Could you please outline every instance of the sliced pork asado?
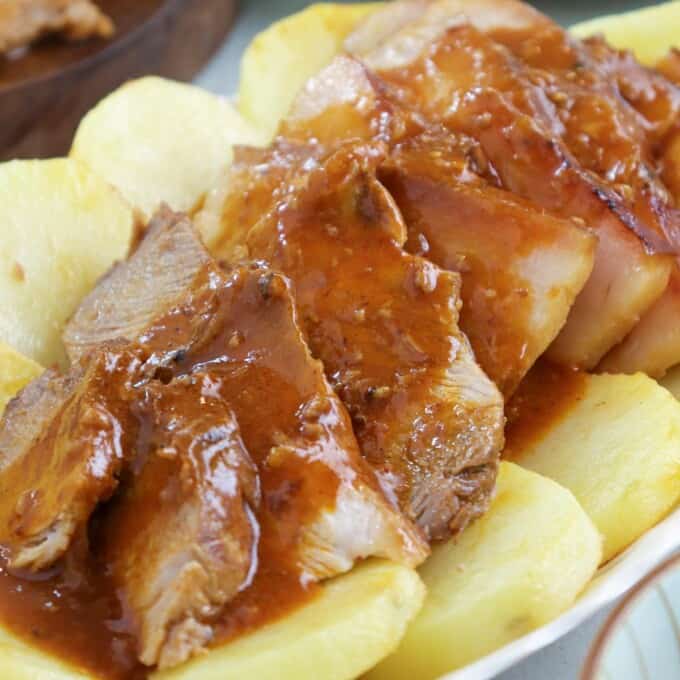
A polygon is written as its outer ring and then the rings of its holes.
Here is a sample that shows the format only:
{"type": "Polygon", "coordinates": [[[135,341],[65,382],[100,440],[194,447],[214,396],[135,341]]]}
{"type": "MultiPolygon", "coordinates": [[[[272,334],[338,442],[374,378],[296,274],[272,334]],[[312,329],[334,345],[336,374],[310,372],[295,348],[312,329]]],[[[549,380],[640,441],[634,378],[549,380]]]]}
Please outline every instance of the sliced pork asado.
{"type": "MultiPolygon", "coordinates": [[[[564,29],[526,4],[512,0],[490,0],[471,14],[476,17],[485,12],[493,13],[503,6],[516,17],[515,26],[489,29],[490,35],[505,45],[528,66],[531,79],[548,96],[554,107],[554,115],[559,122],[561,138],[582,165],[613,186],[622,201],[644,230],[640,235],[658,249],[680,254],[680,214],[661,177],[663,167],[655,157],[677,127],[680,114],[680,90],[658,73],[653,73],[639,65],[630,54],[610,50],[602,39],[594,39],[585,44],[570,37],[564,29]]],[[[629,335],[604,358],[600,368],[615,372],[643,371],[658,377],[680,360],[680,270],[676,261],[669,283],[661,297],[650,307],[629,335]]]]}
{"type": "Polygon", "coordinates": [[[14,568],[35,571],[48,567],[65,554],[72,542],[84,532],[91,514],[99,503],[108,499],[116,489],[121,471],[132,459],[136,425],[130,420],[128,407],[134,382],[141,363],[139,353],[125,347],[112,345],[100,348],[87,366],[77,365],[64,377],[48,370],[8,405],[0,431],[0,541],[10,552],[9,564],[14,568]]]}
{"type": "Polygon", "coordinates": [[[475,362],[467,340],[458,327],[459,277],[403,250],[407,230],[389,194],[376,178],[376,168],[384,160],[385,148],[380,144],[347,144],[318,159],[319,148],[288,154],[288,167],[284,161],[289,143],[270,150],[238,150],[220,203],[214,208],[223,226],[223,239],[213,246],[218,256],[232,261],[244,255],[265,260],[292,279],[297,307],[311,350],[322,361],[328,377],[351,414],[364,457],[378,473],[383,485],[393,489],[404,512],[432,538],[460,529],[486,508],[494,481],[503,428],[502,398],[475,362]]]}
{"type": "Polygon", "coordinates": [[[318,142],[330,148],[343,138],[382,139],[390,144],[389,154],[379,169],[379,177],[397,203],[408,227],[407,250],[429,259],[445,269],[459,272],[462,278],[460,324],[471,343],[479,364],[507,397],[512,392],[536,359],[545,351],[564,325],[569,311],[592,270],[596,238],[569,220],[554,218],[530,202],[498,188],[484,154],[474,140],[420,120],[416,112],[410,112],[399,105],[389,87],[370,74],[357,60],[341,56],[306,84],[281,128],[282,137],[318,142]]]}
{"type": "Polygon", "coordinates": [[[188,220],[165,209],[157,215],[137,250],[99,283],[71,321],[64,335],[75,366],[65,377],[49,371],[23,391],[8,408],[0,430],[1,543],[13,568],[43,569],[67,554],[75,566],[84,547],[107,574],[122,602],[137,643],[138,658],[146,665],[173,666],[200,652],[214,640],[227,604],[261,578],[305,584],[349,570],[357,559],[376,555],[415,566],[430,552],[421,531],[401,514],[360,452],[349,415],[305,345],[287,280],[263,265],[238,265],[226,273],[208,256],[188,220]]]}
{"type": "MultiPolygon", "coordinates": [[[[189,220],[183,215],[174,213],[163,206],[148,225],[145,236],[132,256],[114,266],[91,293],[85,298],[64,330],[63,339],[70,359],[75,362],[103,342],[115,339],[136,340],[158,318],[179,303],[193,290],[201,272],[215,271],[215,264],[196,236],[189,220]]],[[[187,323],[198,325],[198,320],[187,319],[187,323]]],[[[182,349],[176,344],[175,350],[182,349]]]]}
{"type": "Polygon", "coordinates": [[[136,336],[148,355],[146,371],[167,380],[205,370],[214,380],[214,390],[228,402],[237,417],[246,447],[258,466],[264,501],[258,514],[263,536],[276,533],[285,543],[274,552],[293,570],[300,569],[308,579],[317,580],[347,570],[357,558],[378,555],[415,566],[429,551],[418,531],[390,505],[376,479],[360,455],[348,415],[325,378],[321,364],[312,358],[302,336],[287,281],[262,265],[242,265],[225,274],[207,254],[188,219],[164,210],[158,214],[136,252],[104,278],[82,305],[64,332],[71,355],[105,339],[136,336]],[[163,284],[173,302],[165,307],[153,293],[159,278],[147,274],[160,264],[177,275],[175,284],[163,284]],[[264,526],[278,526],[276,531],[264,532],[264,526]],[[176,248],[179,267],[171,262],[176,248]],[[130,300],[130,305],[115,304],[120,300],[130,300]]]}
{"type": "Polygon", "coordinates": [[[256,565],[258,527],[252,511],[259,506],[258,473],[244,446],[235,417],[225,400],[216,393],[214,378],[199,373],[176,380],[167,385],[157,381],[145,385],[131,410],[139,431],[136,458],[124,480],[121,491],[97,519],[97,551],[134,622],[139,658],[144,664],[166,668],[182,662],[206,646],[213,638],[212,622],[235,593],[248,584],[256,565]]]}
{"type": "MultiPolygon", "coordinates": [[[[519,20],[512,6],[486,2],[473,4],[443,0],[423,5],[421,17],[371,46],[366,28],[350,39],[349,45],[358,45],[359,56],[373,72],[392,85],[401,101],[454,131],[467,134],[479,142],[503,187],[564,218],[573,218],[599,236],[593,272],[570,312],[568,321],[549,352],[554,360],[587,368],[593,368],[612,346],[620,341],[665,289],[673,261],[668,255],[647,252],[669,250],[654,230],[642,224],[610,182],[606,182],[580,164],[561,137],[563,125],[547,92],[532,82],[530,68],[491,36],[493,28],[514,27],[519,20]]],[[[380,16],[373,16],[369,22],[380,22],[380,16]]]]}
{"type": "Polygon", "coordinates": [[[69,39],[76,40],[97,36],[108,37],[113,33],[114,27],[110,19],[90,0],[0,0],[0,55],[28,45],[42,36],[57,33],[61,34],[69,39]]]}

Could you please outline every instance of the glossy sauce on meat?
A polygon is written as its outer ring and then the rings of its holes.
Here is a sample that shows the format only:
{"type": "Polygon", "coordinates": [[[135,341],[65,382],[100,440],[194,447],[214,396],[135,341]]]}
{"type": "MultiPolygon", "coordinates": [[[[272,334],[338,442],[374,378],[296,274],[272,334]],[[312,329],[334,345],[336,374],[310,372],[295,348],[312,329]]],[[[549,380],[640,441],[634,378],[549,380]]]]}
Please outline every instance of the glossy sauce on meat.
{"type": "MultiPolygon", "coordinates": [[[[413,564],[423,560],[428,547],[383,498],[377,480],[361,460],[348,415],[326,381],[320,363],[311,358],[296,323],[292,299],[284,278],[258,265],[237,267],[226,274],[209,264],[199,266],[192,291],[144,331],[137,344],[146,358],[135,390],[161,400],[162,407],[147,408],[138,394],[128,415],[130,422],[120,424],[122,429],[137,432],[135,465],[121,480],[123,491],[98,511],[90,524],[90,560],[71,553],[38,583],[4,573],[0,583],[0,618],[16,634],[102,678],[143,678],[149,669],[137,663],[141,599],[147,584],[134,579],[141,566],[118,558],[126,551],[131,551],[151,525],[158,529],[146,538],[149,566],[155,563],[154,533],[172,532],[172,516],[192,498],[177,485],[184,476],[175,459],[178,451],[195,449],[193,466],[214,466],[214,462],[194,460],[201,448],[181,439],[209,432],[211,417],[221,429],[227,419],[218,403],[228,404],[238,417],[239,431],[259,472],[258,500],[249,492],[259,540],[238,595],[209,620],[213,646],[286,614],[318,593],[317,579],[347,570],[355,558],[375,553],[413,564]],[[317,526],[322,516],[341,513],[348,490],[376,512],[367,524],[381,523],[383,536],[363,536],[363,529],[346,544],[334,544],[334,537],[317,526]],[[50,596],[70,605],[51,618],[50,596]],[[168,440],[158,422],[178,428],[178,435],[168,440]],[[114,592],[124,599],[132,594],[136,609],[121,605],[114,592]]],[[[211,483],[209,478],[192,480],[191,485],[211,483]]],[[[108,389],[115,392],[118,385],[110,379],[108,389]]],[[[179,535],[185,530],[180,523],[174,530],[179,535]]]]}
{"type": "Polygon", "coordinates": [[[587,382],[587,374],[572,368],[556,365],[545,359],[540,359],[524,379],[519,388],[505,407],[508,421],[506,428],[506,446],[503,453],[503,458],[512,460],[515,453],[519,454],[523,449],[536,441],[568,413],[583,397],[587,382]]]}
{"type": "Polygon", "coordinates": [[[252,150],[248,160],[259,153],[260,163],[242,163],[238,151],[229,182],[230,195],[222,208],[222,221],[230,227],[218,250],[219,256],[232,260],[244,252],[250,257],[265,260],[291,278],[303,327],[313,355],[323,362],[326,375],[350,413],[363,455],[387,487],[393,490],[403,512],[433,539],[461,529],[480,511],[495,472],[495,453],[501,445],[501,399],[497,391],[475,363],[468,342],[458,328],[459,277],[403,250],[407,230],[389,194],[375,176],[375,167],[384,158],[384,145],[344,143],[321,159],[302,167],[291,157],[288,169],[282,170],[278,150],[252,150]],[[256,204],[263,218],[253,225],[248,218],[256,204]]]}

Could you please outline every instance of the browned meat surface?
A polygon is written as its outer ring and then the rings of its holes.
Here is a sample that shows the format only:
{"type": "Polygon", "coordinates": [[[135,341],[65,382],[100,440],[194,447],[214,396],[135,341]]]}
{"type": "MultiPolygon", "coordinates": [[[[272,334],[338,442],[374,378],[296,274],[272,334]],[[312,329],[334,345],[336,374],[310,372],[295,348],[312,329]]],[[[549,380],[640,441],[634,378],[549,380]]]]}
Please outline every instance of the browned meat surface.
{"type": "MultiPolygon", "coordinates": [[[[611,184],[627,208],[644,228],[642,233],[656,248],[678,254],[680,250],[680,213],[661,178],[662,170],[655,157],[655,151],[666,146],[663,140],[678,123],[680,112],[680,91],[660,75],[640,66],[629,53],[613,51],[599,38],[584,44],[573,39],[560,27],[528,6],[514,0],[497,0],[496,5],[509,6],[525,22],[521,28],[492,30],[491,35],[507,46],[530,67],[531,81],[543,90],[554,105],[554,113],[560,124],[561,137],[580,163],[603,181],[611,184]]],[[[626,338],[606,355],[600,365],[601,370],[630,373],[640,371],[659,377],[680,360],[680,270],[676,263],[664,293],[647,311],[626,338]]]]}
{"type": "Polygon", "coordinates": [[[138,353],[124,348],[112,346],[101,348],[87,367],[75,366],[67,376],[61,377],[49,372],[43,375],[12,402],[3,419],[0,438],[4,460],[0,475],[0,543],[10,550],[10,565],[17,569],[39,570],[48,567],[63,556],[79,532],[83,531],[96,505],[109,498],[117,487],[119,474],[131,455],[130,442],[135,438],[135,429],[128,417],[130,390],[140,364],[138,353]]]}
{"type": "MultiPolygon", "coordinates": [[[[655,70],[659,72],[667,80],[676,85],[680,85],[680,49],[673,47],[666,56],[655,65],[655,70]]],[[[653,73],[653,71],[646,71],[646,73],[653,73]]],[[[678,122],[675,120],[674,124],[678,122]]]]}
{"type": "Polygon", "coordinates": [[[133,255],[99,283],[73,319],[67,333],[71,354],[79,358],[68,376],[46,373],[9,406],[0,436],[6,444],[0,474],[0,547],[9,553],[11,567],[39,570],[66,556],[83,583],[92,583],[90,562],[105,570],[129,618],[116,629],[135,636],[139,661],[164,668],[181,663],[233,628],[230,611],[243,626],[265,617],[268,604],[257,593],[286,588],[291,601],[314,582],[350,569],[356,560],[375,555],[417,566],[430,551],[420,531],[392,505],[379,480],[361,456],[348,414],[304,342],[287,279],[262,265],[240,265],[224,273],[208,255],[187,219],[162,210],[133,255]],[[137,305],[115,304],[123,290],[137,305]],[[158,278],[148,273],[163,266],[158,278]]]}
{"type": "Polygon", "coordinates": [[[159,213],[137,251],[99,284],[81,306],[65,336],[99,340],[138,337],[149,356],[145,367],[168,381],[174,375],[207,370],[216,382],[215,390],[224,397],[236,414],[247,449],[259,467],[265,503],[257,519],[271,527],[289,525],[291,533],[271,530],[288,542],[275,550],[276,554],[302,569],[307,578],[321,579],[351,568],[355,559],[376,555],[415,565],[424,559],[428,549],[419,533],[388,503],[374,477],[361,458],[347,413],[324,377],[322,365],[311,357],[299,328],[291,294],[284,278],[262,266],[239,266],[225,276],[206,253],[190,222],[165,209],[159,213]],[[172,294],[159,298],[154,295],[159,279],[146,273],[161,265],[166,272],[159,282],[172,294]],[[122,287],[136,304],[117,304],[122,287]],[[161,313],[164,299],[173,300],[161,313]]]}
{"type": "Polygon", "coordinates": [[[161,315],[186,295],[203,269],[215,265],[196,236],[191,223],[186,216],[174,213],[164,206],[154,217],[147,228],[146,235],[132,257],[115,265],[89,295],[84,299],[62,334],[70,359],[76,361],[104,341],[119,338],[136,339],[161,315]]]}
{"type": "MultiPolygon", "coordinates": [[[[305,580],[318,580],[349,570],[357,559],[376,555],[416,566],[429,551],[419,532],[388,503],[372,471],[362,460],[347,412],[325,378],[322,363],[312,358],[302,335],[287,280],[263,266],[237,266],[226,277],[223,284],[211,297],[211,323],[176,366],[180,375],[194,367],[212,372],[220,382],[217,391],[231,404],[238,419],[246,445],[259,466],[264,502],[258,517],[262,530],[260,563],[277,564],[281,570],[303,574],[305,580]]],[[[156,328],[148,333],[149,339],[157,334],[156,328]]]]}
{"type": "Polygon", "coordinates": [[[213,250],[228,261],[245,255],[267,261],[291,278],[298,310],[313,354],[322,360],[326,374],[352,416],[362,452],[386,486],[393,488],[404,512],[432,538],[460,529],[486,508],[493,485],[502,438],[502,398],[474,361],[467,339],[458,329],[459,277],[402,250],[407,230],[389,194],[374,176],[384,157],[384,148],[374,144],[341,146],[325,158],[299,163],[305,152],[290,153],[288,142],[268,150],[238,150],[222,199],[215,209],[225,229],[213,250]]]}
{"type": "Polygon", "coordinates": [[[441,152],[442,144],[426,137],[400,145],[380,176],[399,206],[409,225],[408,249],[430,259],[445,268],[462,272],[462,304],[460,325],[469,338],[478,361],[506,397],[512,394],[526,373],[559,333],[577,296],[592,272],[596,242],[591,235],[572,224],[537,211],[531,203],[519,200],[510,194],[482,185],[457,182],[447,163],[427,164],[423,162],[431,153],[432,145],[441,152]]]}
{"type": "Polygon", "coordinates": [[[90,0],[0,0],[0,54],[26,46],[44,35],[58,33],[71,40],[79,40],[95,36],[108,37],[114,32],[114,26],[110,19],[90,0]]]}
{"type": "Polygon", "coordinates": [[[521,22],[512,5],[486,2],[472,4],[449,0],[429,4],[420,18],[370,49],[362,39],[363,51],[360,55],[367,65],[395,88],[401,100],[454,131],[465,133],[478,140],[505,188],[562,217],[575,218],[597,233],[598,241],[594,271],[570,312],[567,323],[550,350],[552,357],[569,364],[590,368],[635,325],[641,314],[662,294],[668,280],[671,262],[665,255],[648,255],[646,247],[659,247],[657,233],[641,223],[611,186],[583,167],[560,139],[561,122],[554,112],[554,104],[540,87],[531,83],[531,70],[488,34],[496,27],[516,28],[521,22]]]}
{"type": "Polygon", "coordinates": [[[215,380],[208,375],[199,373],[175,380],[169,386],[156,381],[144,387],[132,410],[140,432],[134,465],[123,482],[122,491],[98,520],[99,550],[127,610],[131,612],[138,641],[138,656],[144,664],[165,668],[181,663],[203,648],[213,639],[212,623],[227,602],[252,578],[258,530],[253,511],[260,504],[257,471],[243,444],[235,418],[226,401],[215,391],[215,380]]]}
{"type": "Polygon", "coordinates": [[[677,51],[673,51],[653,70],[642,66],[630,51],[622,51],[612,48],[599,35],[583,41],[589,56],[612,82],[616,84],[621,95],[643,118],[652,142],[661,145],[669,132],[678,128],[680,112],[680,60],[677,56],[677,51]]]}
{"type": "Polygon", "coordinates": [[[492,167],[475,141],[437,126],[425,125],[396,102],[387,85],[371,75],[357,60],[340,56],[306,85],[281,128],[282,137],[316,141],[330,148],[344,138],[381,139],[391,144],[389,155],[379,170],[379,176],[400,208],[409,229],[406,249],[462,276],[460,323],[482,368],[506,396],[512,393],[524,375],[558,334],[575,299],[592,271],[596,238],[572,222],[550,216],[530,202],[497,187],[492,167]]]}

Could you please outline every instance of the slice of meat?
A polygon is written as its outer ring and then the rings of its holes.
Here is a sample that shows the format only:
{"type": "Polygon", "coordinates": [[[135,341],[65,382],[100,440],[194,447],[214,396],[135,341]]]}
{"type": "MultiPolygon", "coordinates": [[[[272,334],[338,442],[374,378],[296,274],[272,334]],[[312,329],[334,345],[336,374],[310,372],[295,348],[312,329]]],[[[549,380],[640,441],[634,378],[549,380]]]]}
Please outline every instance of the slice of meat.
{"type": "Polygon", "coordinates": [[[45,371],[36,379],[31,382],[8,403],[2,417],[0,431],[0,472],[34,445],[43,433],[45,424],[51,422],[75,390],[82,375],[82,367],[78,367],[63,377],[57,371],[49,369],[45,371]]]}
{"type": "Polygon", "coordinates": [[[503,428],[502,398],[474,361],[467,339],[458,329],[459,277],[402,251],[407,231],[388,193],[374,175],[384,156],[383,146],[347,144],[324,158],[300,164],[303,153],[293,154],[288,169],[282,161],[280,149],[238,152],[228,178],[225,202],[218,208],[229,237],[218,246],[217,255],[230,259],[246,254],[267,261],[291,278],[297,306],[313,354],[324,362],[325,372],[351,414],[363,454],[386,485],[393,487],[402,509],[432,538],[460,529],[486,508],[494,481],[503,428]],[[264,215],[255,225],[248,218],[259,213],[264,215]]]}
{"type": "Polygon", "coordinates": [[[374,555],[416,566],[429,552],[419,532],[392,507],[371,470],[362,459],[347,412],[325,378],[322,364],[312,358],[302,335],[289,285],[282,276],[263,266],[238,266],[229,273],[217,297],[218,304],[210,325],[178,365],[180,372],[196,367],[208,367],[220,380],[219,392],[232,404],[242,429],[244,440],[259,466],[265,503],[258,517],[262,527],[262,561],[276,562],[289,571],[302,571],[306,580],[319,580],[350,569],[357,559],[374,555]]]}
{"type": "Polygon", "coordinates": [[[285,568],[302,571],[308,579],[319,580],[350,568],[356,559],[376,555],[416,566],[429,551],[418,531],[391,506],[373,475],[360,456],[347,413],[326,380],[320,363],[312,358],[299,329],[290,290],[284,278],[263,266],[243,265],[225,275],[207,254],[189,221],[165,210],[157,216],[143,241],[131,258],[99,283],[67,329],[68,337],[106,339],[138,337],[148,356],[145,371],[167,381],[197,371],[208,371],[215,381],[215,391],[227,401],[237,417],[246,447],[259,469],[264,501],[258,514],[263,539],[269,544],[284,541],[276,548],[267,548],[275,559],[290,562],[285,568]],[[180,278],[161,280],[162,289],[173,293],[161,299],[153,294],[159,279],[136,273],[152,271],[162,261],[180,278]],[[136,305],[114,305],[120,289],[124,289],[136,305]],[[180,265],[175,267],[174,250],[180,265]]]}
{"type": "Polygon", "coordinates": [[[666,291],[645,314],[640,321],[622,343],[614,347],[599,364],[598,371],[613,373],[633,373],[641,371],[655,378],[662,378],[669,368],[680,362],[680,325],[677,321],[680,316],[680,276],[676,267],[671,277],[666,291]]]}
{"type": "Polygon", "coordinates": [[[532,84],[526,67],[484,32],[514,16],[513,11],[480,12],[478,6],[447,0],[430,4],[419,21],[409,24],[370,53],[360,55],[369,67],[394,87],[402,101],[455,131],[466,133],[478,140],[505,187],[562,217],[576,217],[597,234],[599,240],[593,273],[571,309],[567,323],[550,350],[553,359],[591,369],[612,346],[620,341],[664,290],[672,263],[668,256],[647,254],[646,246],[652,248],[654,234],[643,227],[612,188],[584,169],[560,141],[560,122],[554,115],[554,106],[542,90],[532,84]],[[477,26],[467,23],[466,10],[477,26]]]}
{"type": "Polygon", "coordinates": [[[134,427],[127,418],[131,384],[136,378],[140,363],[139,353],[120,347],[101,347],[86,368],[77,364],[67,376],[61,377],[49,372],[40,377],[12,402],[3,419],[0,440],[3,452],[3,464],[0,473],[0,543],[10,551],[10,567],[35,571],[48,567],[65,554],[72,542],[84,529],[97,504],[109,498],[118,485],[118,476],[131,455],[130,441],[135,437],[134,427]]]}
{"type": "Polygon", "coordinates": [[[60,33],[72,40],[79,40],[95,36],[108,37],[114,32],[113,22],[90,0],[0,0],[0,54],[6,53],[18,48],[24,47],[46,34],[60,33]]]}
{"type": "Polygon", "coordinates": [[[395,199],[409,228],[406,249],[450,270],[460,272],[462,279],[460,328],[467,334],[478,362],[506,396],[512,393],[535,360],[545,351],[562,327],[572,304],[592,271],[596,238],[572,222],[551,217],[531,203],[497,187],[491,179],[480,175],[490,167],[475,140],[454,134],[438,126],[426,125],[414,114],[399,107],[388,87],[370,74],[357,60],[341,56],[308,82],[282,126],[282,136],[316,142],[331,147],[343,139],[382,139],[390,144],[390,154],[380,169],[380,178],[395,199]]]}
{"type": "Polygon", "coordinates": [[[183,662],[205,648],[213,638],[212,622],[231,598],[248,584],[257,565],[256,554],[259,529],[254,513],[259,503],[258,473],[243,444],[236,419],[225,400],[216,392],[214,377],[199,373],[174,380],[169,386],[157,381],[144,386],[132,409],[140,431],[134,465],[122,484],[121,491],[97,519],[97,554],[106,561],[111,579],[134,621],[138,642],[138,657],[144,664],[167,668],[183,662]]]}
{"type": "MultiPolygon", "coordinates": [[[[680,213],[661,178],[654,151],[680,118],[680,91],[660,76],[638,65],[630,53],[619,53],[609,48],[600,38],[585,44],[571,38],[566,31],[543,15],[516,0],[496,0],[496,5],[512,7],[525,23],[521,28],[492,30],[491,35],[507,46],[531,68],[531,81],[540,87],[555,105],[555,112],[562,125],[561,137],[580,163],[603,181],[612,183],[626,206],[645,228],[656,248],[680,254],[680,213]]],[[[669,285],[623,341],[609,352],[599,366],[603,370],[631,373],[642,371],[660,378],[670,366],[680,362],[680,267],[675,263],[669,285]]]]}
{"type": "Polygon", "coordinates": [[[511,395],[538,357],[542,355],[561,330],[577,295],[581,291],[592,271],[596,239],[579,227],[536,210],[532,204],[493,187],[456,181],[447,161],[428,163],[432,153],[447,149],[439,141],[424,137],[400,144],[381,173],[381,178],[399,206],[409,226],[408,250],[421,254],[447,269],[460,272],[463,284],[460,326],[469,338],[478,361],[506,397],[511,395]]]}
{"type": "MultiPolygon", "coordinates": [[[[645,74],[657,72],[661,74],[665,79],[676,86],[680,85],[680,49],[676,47],[672,47],[666,56],[659,61],[655,66],[653,71],[646,70],[645,74]]],[[[597,41],[599,45],[604,41],[597,41]]],[[[677,88],[674,92],[677,94],[677,88]]],[[[672,123],[677,123],[677,120],[672,123]]]]}
{"type": "Polygon", "coordinates": [[[114,266],[82,302],[63,332],[63,338],[70,360],[76,361],[105,341],[117,338],[137,339],[154,320],[185,295],[203,271],[215,265],[197,237],[190,221],[185,215],[171,212],[168,207],[161,207],[149,224],[145,236],[132,256],[114,266]]]}
{"type": "Polygon", "coordinates": [[[675,49],[653,69],[641,65],[630,51],[621,51],[613,48],[599,35],[583,41],[589,56],[611,81],[615,82],[622,95],[643,117],[647,123],[653,141],[663,146],[663,141],[672,130],[678,128],[680,111],[680,60],[675,49]]]}

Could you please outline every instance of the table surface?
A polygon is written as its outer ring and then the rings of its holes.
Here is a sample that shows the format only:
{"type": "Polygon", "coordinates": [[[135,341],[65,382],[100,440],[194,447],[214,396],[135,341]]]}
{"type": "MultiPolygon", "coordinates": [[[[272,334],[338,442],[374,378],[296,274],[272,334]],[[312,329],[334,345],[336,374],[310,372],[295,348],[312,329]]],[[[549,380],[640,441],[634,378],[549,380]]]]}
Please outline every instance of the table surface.
{"type": "MultiPolygon", "coordinates": [[[[230,95],[236,91],[238,80],[238,67],[241,54],[254,35],[277,19],[300,9],[311,3],[307,0],[242,0],[240,13],[233,32],[213,60],[198,77],[196,83],[219,94],[230,95]]],[[[568,635],[497,677],[497,680],[577,680],[579,671],[591,642],[610,609],[606,609],[568,635]]],[[[535,0],[535,5],[565,25],[600,14],[631,9],[643,5],[656,4],[648,0],[620,0],[613,2],[606,0],[545,0],[541,1],[535,0]]]]}

